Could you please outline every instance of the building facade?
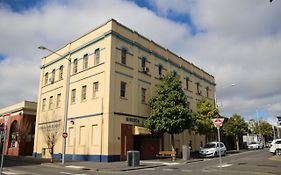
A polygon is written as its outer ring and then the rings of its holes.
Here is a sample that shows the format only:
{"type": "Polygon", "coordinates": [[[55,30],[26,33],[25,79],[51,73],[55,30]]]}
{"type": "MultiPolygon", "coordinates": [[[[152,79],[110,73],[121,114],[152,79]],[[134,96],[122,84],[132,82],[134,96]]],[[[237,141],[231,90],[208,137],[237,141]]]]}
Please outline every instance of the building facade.
{"type": "MultiPolygon", "coordinates": [[[[27,155],[32,155],[33,151],[34,136],[35,132],[35,126],[36,114],[37,102],[24,101],[23,102],[13,105],[0,109],[0,122],[3,127],[4,124],[3,115],[8,114],[10,114],[10,116],[7,123],[6,129],[7,129],[6,133],[5,155],[19,156],[20,155],[26,156],[27,155]]],[[[2,149],[3,143],[3,139],[1,139],[1,151],[2,149]]]]}
{"type": "MultiPolygon", "coordinates": [[[[148,117],[150,110],[148,100],[155,92],[155,87],[167,72],[172,72],[180,76],[184,90],[188,98],[187,108],[195,110],[197,101],[203,96],[213,102],[215,97],[215,81],[213,76],[152,41],[112,19],[99,27],[68,44],[42,59],[38,101],[38,105],[34,151],[34,156],[41,157],[49,157],[48,153],[44,151],[47,147],[44,135],[46,128],[54,128],[58,134],[54,151],[55,158],[59,158],[62,151],[62,130],[66,108],[66,95],[67,73],[70,68],[67,128],[66,159],[104,161],[104,162],[126,160],[126,154],[128,150],[140,150],[142,159],[154,158],[160,150],[170,150],[170,140],[167,135],[153,136],[143,126],[144,119],[148,117]],[[72,66],[67,67],[69,58],[72,66]]],[[[204,136],[195,135],[191,130],[176,136],[176,146],[180,152],[182,144],[191,145],[194,150],[198,149],[204,141],[204,136]]]]}

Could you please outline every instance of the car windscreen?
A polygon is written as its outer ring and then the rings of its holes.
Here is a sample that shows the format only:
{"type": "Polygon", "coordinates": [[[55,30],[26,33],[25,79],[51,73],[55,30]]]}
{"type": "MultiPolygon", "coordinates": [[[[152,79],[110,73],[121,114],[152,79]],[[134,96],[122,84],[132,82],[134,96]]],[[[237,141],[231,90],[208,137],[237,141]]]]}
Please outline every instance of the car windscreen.
{"type": "Polygon", "coordinates": [[[216,144],[214,143],[208,143],[202,148],[215,148],[216,146],[216,144]]]}

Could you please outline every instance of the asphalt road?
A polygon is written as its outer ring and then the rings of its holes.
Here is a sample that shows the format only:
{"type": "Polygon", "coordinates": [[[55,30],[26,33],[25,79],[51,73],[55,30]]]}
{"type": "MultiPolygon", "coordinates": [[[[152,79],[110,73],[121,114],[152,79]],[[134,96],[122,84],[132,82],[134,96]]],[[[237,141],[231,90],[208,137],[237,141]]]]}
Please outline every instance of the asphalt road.
{"type": "Polygon", "coordinates": [[[263,150],[258,150],[245,152],[237,154],[228,155],[222,158],[223,167],[218,167],[219,162],[219,158],[208,159],[204,159],[204,161],[197,162],[185,164],[181,164],[169,166],[164,166],[153,168],[129,171],[119,171],[97,172],[86,170],[78,170],[74,168],[59,167],[55,167],[38,164],[34,164],[17,161],[5,161],[5,168],[2,174],[19,174],[42,175],[63,175],[61,174],[79,175],[109,174],[148,175],[154,174],[159,175],[184,175],[200,175],[198,174],[215,175],[221,174],[228,175],[236,175],[240,174],[247,175],[281,175],[281,162],[268,159],[273,155],[268,152],[267,148],[263,150]]]}

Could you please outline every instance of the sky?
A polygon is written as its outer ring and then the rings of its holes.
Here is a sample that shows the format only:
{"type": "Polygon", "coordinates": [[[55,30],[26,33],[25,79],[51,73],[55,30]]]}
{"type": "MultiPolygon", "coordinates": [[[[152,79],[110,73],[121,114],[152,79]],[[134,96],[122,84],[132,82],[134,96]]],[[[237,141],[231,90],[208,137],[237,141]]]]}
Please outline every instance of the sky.
{"type": "Polygon", "coordinates": [[[221,114],[229,117],[236,113],[248,120],[252,118],[266,120],[276,125],[276,115],[281,115],[281,19],[281,0],[275,0],[271,3],[267,0],[126,0],[13,0],[0,0],[0,108],[25,100],[37,101],[41,58],[50,53],[37,49],[38,46],[43,45],[51,49],[56,49],[61,47],[112,18],[165,47],[213,75],[216,81],[217,100],[221,114]]]}

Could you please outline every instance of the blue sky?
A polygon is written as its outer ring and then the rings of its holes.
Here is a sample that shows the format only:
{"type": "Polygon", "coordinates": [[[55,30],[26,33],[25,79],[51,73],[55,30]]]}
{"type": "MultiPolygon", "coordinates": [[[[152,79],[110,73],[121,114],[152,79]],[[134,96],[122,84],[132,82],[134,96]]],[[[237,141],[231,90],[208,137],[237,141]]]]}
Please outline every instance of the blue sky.
{"type": "Polygon", "coordinates": [[[126,26],[149,38],[211,74],[215,76],[218,102],[223,104],[220,108],[221,113],[227,116],[237,113],[248,119],[256,117],[256,111],[260,111],[260,115],[270,121],[275,122],[274,116],[281,114],[281,77],[281,59],[281,25],[280,21],[281,11],[281,1],[274,1],[270,3],[266,0],[247,1],[243,0],[228,1],[222,0],[105,0],[0,0],[0,81],[2,85],[0,89],[0,94],[2,101],[0,99],[0,108],[24,100],[37,100],[39,77],[40,58],[47,54],[37,49],[40,44],[53,49],[58,48],[88,32],[111,18],[115,19],[126,26]],[[233,83],[237,83],[236,87],[229,87],[233,83]]]}

